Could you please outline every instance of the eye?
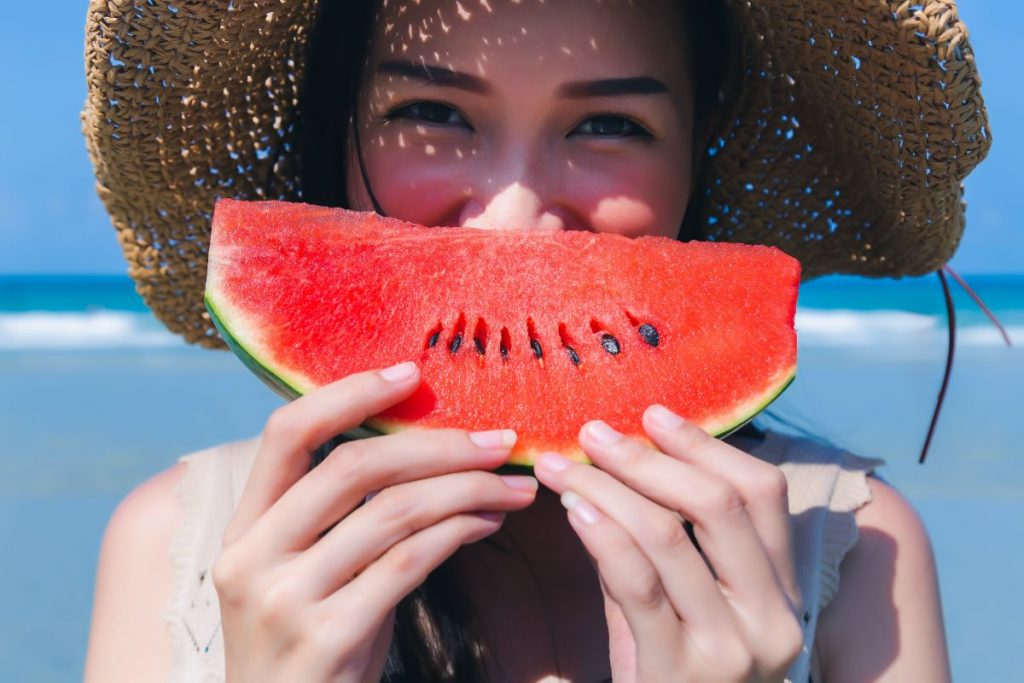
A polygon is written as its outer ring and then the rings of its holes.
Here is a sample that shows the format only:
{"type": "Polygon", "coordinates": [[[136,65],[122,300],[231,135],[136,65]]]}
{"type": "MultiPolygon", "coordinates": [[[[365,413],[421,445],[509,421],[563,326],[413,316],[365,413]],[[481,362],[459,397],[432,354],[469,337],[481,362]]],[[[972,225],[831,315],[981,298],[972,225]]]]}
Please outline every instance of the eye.
{"type": "Polygon", "coordinates": [[[389,121],[396,119],[406,119],[434,125],[453,125],[472,129],[464,117],[454,108],[435,101],[418,101],[410,104],[398,107],[387,114],[384,118],[389,121]]]}
{"type": "Polygon", "coordinates": [[[570,135],[580,134],[601,137],[631,137],[636,136],[651,137],[650,133],[641,125],[627,117],[611,114],[603,114],[596,116],[590,117],[578,125],[570,135]]]}

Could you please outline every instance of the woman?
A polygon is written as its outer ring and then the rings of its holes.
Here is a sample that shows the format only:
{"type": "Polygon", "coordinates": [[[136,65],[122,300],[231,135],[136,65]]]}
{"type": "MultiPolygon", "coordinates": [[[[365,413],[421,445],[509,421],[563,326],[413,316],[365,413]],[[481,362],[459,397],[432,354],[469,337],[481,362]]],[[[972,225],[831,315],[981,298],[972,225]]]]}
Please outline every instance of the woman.
{"type": "MultiPolygon", "coordinates": [[[[799,253],[807,276],[836,271],[899,275],[932,271],[949,257],[962,227],[957,183],[988,147],[966,41],[907,32],[915,11],[805,3],[767,7],[688,5],[667,0],[507,0],[280,4],[267,9],[140,7],[126,14],[95,0],[90,13],[90,105],[85,118],[101,187],[144,295],[161,318],[192,341],[216,344],[195,307],[212,196],[282,196],[376,211],[418,223],[498,229],[570,230],[767,241],[799,253]],[[920,71],[922,45],[963,77],[950,79],[971,109],[951,132],[941,108],[912,96],[895,105],[855,72],[894,64],[877,43],[896,38],[894,53],[920,71]],[[959,164],[906,157],[882,167],[897,142],[885,125],[923,112],[959,146],[959,164]],[[813,49],[825,34],[836,46],[793,61],[822,59],[831,87],[794,77],[766,45],[792,39],[813,49]],[[861,55],[843,53],[854,43],[813,21],[859,14],[861,55]],[[942,181],[922,205],[889,207],[878,194],[942,181]],[[850,131],[826,115],[830,98],[879,122],[850,131]],[[148,117],[160,150],[149,159],[141,131],[148,117]],[[722,179],[751,196],[729,201],[722,179]]],[[[650,681],[781,681],[949,680],[949,669],[933,561],[926,533],[905,499],[868,473],[877,463],[816,443],[752,430],[718,441],[654,405],[644,415],[645,428],[659,449],[646,449],[596,419],[582,428],[579,442],[598,467],[571,464],[554,454],[538,462],[535,479],[496,476],[516,434],[434,430],[341,444],[310,470],[322,443],[411,394],[420,378],[414,364],[349,377],[276,410],[257,439],[196,453],[135,489],[114,512],[102,547],[86,680],[363,681],[367,680],[650,681]],[[677,513],[694,524],[691,538],[677,513]]],[[[960,26],[934,2],[921,10],[920,20],[960,26]]],[[[900,150],[917,132],[900,130],[900,150]]]]}

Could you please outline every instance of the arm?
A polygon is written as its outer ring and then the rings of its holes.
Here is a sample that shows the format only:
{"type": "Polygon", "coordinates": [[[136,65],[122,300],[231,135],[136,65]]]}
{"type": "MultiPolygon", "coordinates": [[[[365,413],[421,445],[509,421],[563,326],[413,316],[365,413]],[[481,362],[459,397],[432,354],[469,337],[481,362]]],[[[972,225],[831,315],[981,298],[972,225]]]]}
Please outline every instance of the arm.
{"type": "Polygon", "coordinates": [[[165,681],[170,671],[171,641],[162,616],[174,584],[174,571],[169,554],[170,544],[179,516],[174,497],[175,486],[187,467],[185,463],[179,463],[139,485],[121,501],[108,523],[100,551],[84,679],[86,683],[107,683],[155,681],[165,681]]]}
{"type": "Polygon", "coordinates": [[[816,641],[825,681],[829,683],[858,683],[868,681],[949,681],[951,676],[934,558],[926,530],[910,504],[893,488],[877,479],[869,478],[873,499],[855,513],[861,537],[842,562],[838,594],[821,614],[816,641]]]}

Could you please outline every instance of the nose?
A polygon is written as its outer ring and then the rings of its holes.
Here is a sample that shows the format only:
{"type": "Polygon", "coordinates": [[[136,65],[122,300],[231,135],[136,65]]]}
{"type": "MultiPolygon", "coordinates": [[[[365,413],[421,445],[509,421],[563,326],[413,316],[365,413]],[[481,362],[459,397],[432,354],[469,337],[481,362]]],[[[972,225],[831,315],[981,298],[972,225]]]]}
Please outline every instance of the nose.
{"type": "Polygon", "coordinates": [[[471,198],[463,207],[459,217],[459,226],[493,230],[554,231],[567,229],[567,213],[559,207],[547,204],[537,192],[518,181],[516,181],[482,201],[476,197],[471,198]]]}

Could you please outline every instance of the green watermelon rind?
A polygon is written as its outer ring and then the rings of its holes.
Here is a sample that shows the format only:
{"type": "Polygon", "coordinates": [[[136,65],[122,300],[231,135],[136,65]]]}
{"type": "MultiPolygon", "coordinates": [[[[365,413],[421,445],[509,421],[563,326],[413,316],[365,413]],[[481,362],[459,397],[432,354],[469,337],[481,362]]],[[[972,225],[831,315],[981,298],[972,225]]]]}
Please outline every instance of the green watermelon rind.
{"type": "MultiPolygon", "coordinates": [[[[208,292],[204,302],[214,325],[229,347],[245,366],[277,394],[288,400],[293,400],[305,393],[297,387],[301,382],[287,379],[282,372],[274,372],[268,363],[261,361],[257,351],[251,350],[237,339],[226,322],[222,309],[230,310],[230,306],[220,307],[213,302],[208,292]]],[[[725,420],[726,426],[714,429],[714,433],[708,433],[717,438],[724,438],[741,428],[777,399],[792,383],[797,375],[795,363],[781,378],[758,397],[753,399],[734,411],[733,417],[725,420]]],[[[345,432],[345,436],[351,439],[357,439],[393,433],[402,429],[401,423],[393,419],[379,421],[370,419],[361,426],[345,432]]],[[[540,453],[518,453],[515,460],[536,456],[540,453]]],[[[517,462],[510,462],[514,466],[527,466],[517,462]]]]}

